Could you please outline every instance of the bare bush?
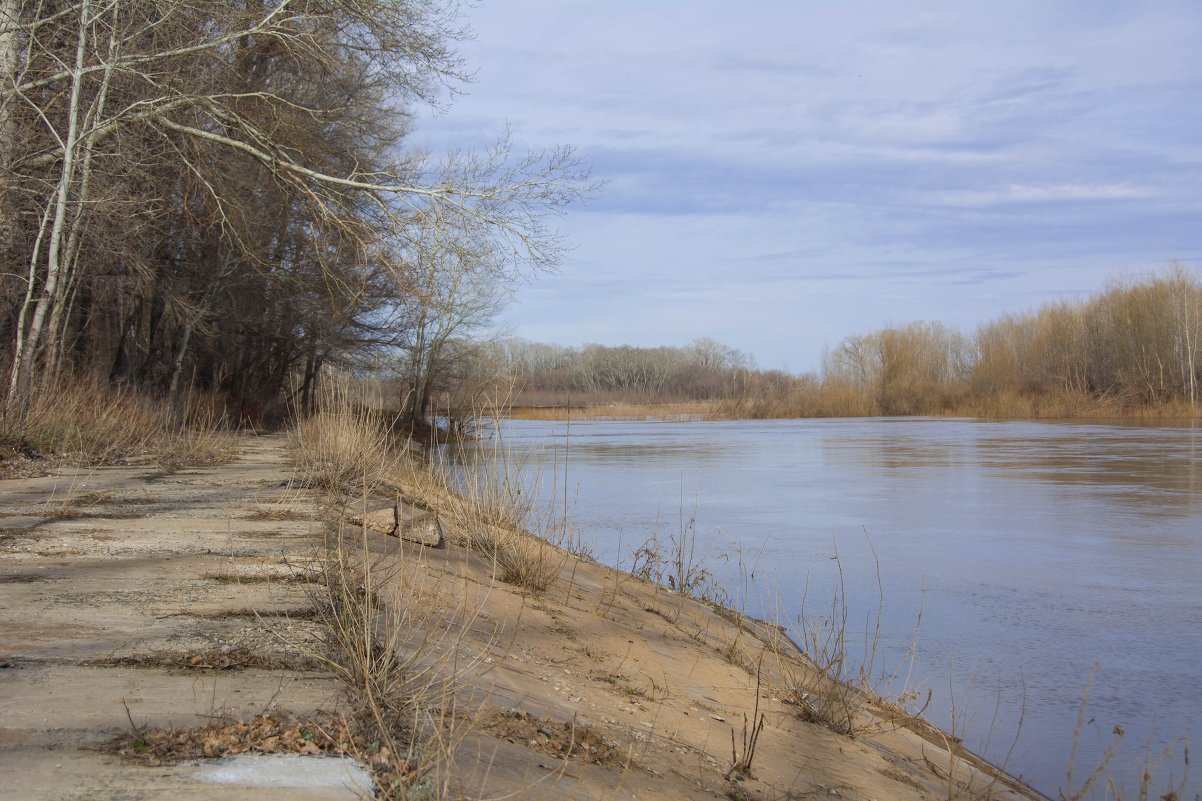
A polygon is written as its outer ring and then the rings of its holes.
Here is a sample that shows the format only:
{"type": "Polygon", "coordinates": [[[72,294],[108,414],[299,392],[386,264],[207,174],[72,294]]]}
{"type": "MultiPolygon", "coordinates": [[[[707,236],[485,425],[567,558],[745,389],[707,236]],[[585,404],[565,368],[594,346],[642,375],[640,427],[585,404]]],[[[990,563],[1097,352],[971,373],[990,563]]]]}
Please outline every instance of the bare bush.
{"type": "MultiPolygon", "coordinates": [[[[638,578],[656,583],[687,596],[691,596],[726,606],[729,600],[728,595],[707,565],[710,553],[699,554],[697,548],[697,520],[696,509],[685,519],[682,492],[678,530],[670,534],[666,544],[655,531],[632,553],[630,572],[638,578]]],[[[728,556],[722,553],[718,558],[724,559],[728,556]]]]}
{"type": "Polygon", "coordinates": [[[452,777],[449,766],[456,746],[472,728],[479,709],[464,706],[458,692],[467,681],[485,669],[482,654],[464,655],[466,634],[478,617],[478,610],[468,605],[466,593],[451,598],[429,575],[420,558],[410,557],[402,549],[395,558],[373,559],[366,550],[366,532],[337,525],[330,535],[324,573],[326,593],[322,619],[329,629],[331,650],[325,663],[350,688],[356,720],[374,746],[371,752],[358,756],[374,770],[379,797],[396,800],[420,795],[430,798],[447,798],[452,777]]]}

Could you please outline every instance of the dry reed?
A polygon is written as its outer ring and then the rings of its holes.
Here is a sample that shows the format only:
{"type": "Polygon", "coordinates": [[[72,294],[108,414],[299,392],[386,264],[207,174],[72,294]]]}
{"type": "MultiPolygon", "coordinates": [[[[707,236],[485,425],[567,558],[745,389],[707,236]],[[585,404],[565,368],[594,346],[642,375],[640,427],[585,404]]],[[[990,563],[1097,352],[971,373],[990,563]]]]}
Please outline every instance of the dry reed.
{"type": "Polygon", "coordinates": [[[494,412],[491,427],[474,426],[471,443],[459,440],[456,451],[460,456],[458,465],[440,464],[436,475],[443,486],[454,489],[454,501],[446,506],[448,518],[466,546],[479,551],[492,560],[500,580],[537,594],[546,591],[555,581],[568,556],[564,548],[568,541],[567,522],[550,508],[538,506],[540,475],[526,476],[523,459],[513,457],[499,438],[500,420],[494,412]],[[486,430],[493,432],[494,440],[485,443],[486,430]]]}
{"type": "Polygon", "coordinates": [[[141,456],[168,467],[216,463],[230,458],[236,451],[236,436],[214,397],[197,394],[173,405],[127,389],[118,388],[101,381],[75,378],[37,387],[23,411],[7,410],[0,418],[0,447],[41,456],[68,456],[94,462],[141,456]]]}

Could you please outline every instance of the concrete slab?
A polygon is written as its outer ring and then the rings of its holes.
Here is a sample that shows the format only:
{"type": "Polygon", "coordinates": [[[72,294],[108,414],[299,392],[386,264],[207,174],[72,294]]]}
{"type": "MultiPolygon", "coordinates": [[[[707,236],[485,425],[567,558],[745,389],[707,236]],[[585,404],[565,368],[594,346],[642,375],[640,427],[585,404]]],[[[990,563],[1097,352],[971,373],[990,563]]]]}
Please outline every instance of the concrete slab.
{"type": "Polygon", "coordinates": [[[287,760],[225,760],[211,770],[206,764],[149,766],[127,761],[112,751],[113,738],[135,727],[173,729],[207,724],[218,718],[247,719],[267,711],[302,718],[337,709],[345,687],[331,675],[297,669],[269,669],[255,665],[304,664],[304,647],[313,647],[315,621],[255,617],[253,613],[312,606],[311,585],[297,580],[296,571],[319,545],[319,522],[304,518],[305,502],[292,503],[292,512],[274,520],[260,509],[287,498],[288,461],[282,436],[253,441],[234,464],[167,476],[141,467],[69,469],[56,476],[0,482],[0,506],[9,514],[0,524],[0,799],[231,801],[306,799],[340,801],[370,796],[368,774],[344,760],[294,756],[287,760]]]}

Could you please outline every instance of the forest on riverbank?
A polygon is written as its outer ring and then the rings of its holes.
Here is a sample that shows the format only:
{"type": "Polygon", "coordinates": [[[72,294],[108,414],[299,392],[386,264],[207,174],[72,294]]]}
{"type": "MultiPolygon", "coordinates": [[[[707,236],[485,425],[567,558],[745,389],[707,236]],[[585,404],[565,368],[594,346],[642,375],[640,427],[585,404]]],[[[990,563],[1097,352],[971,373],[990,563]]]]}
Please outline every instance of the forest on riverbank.
{"type": "Polygon", "coordinates": [[[0,16],[0,411],[11,422],[70,386],[117,387],[179,408],[193,395],[210,397],[234,420],[277,422],[293,411],[312,407],[322,369],[367,372],[387,363],[407,384],[399,402],[411,418],[425,417],[432,366],[496,306],[514,283],[556,266],[564,246],[547,219],[596,187],[571,147],[525,152],[503,132],[490,148],[437,155],[410,143],[416,107],[444,105],[472,76],[456,48],[469,35],[458,4],[426,0],[198,4],[180,0],[133,4],[92,0],[56,3],[1,0],[0,16]],[[461,338],[447,344],[448,328],[461,338]]]}
{"type": "Polygon", "coordinates": [[[757,368],[752,358],[713,340],[703,338],[683,347],[638,348],[591,345],[575,348],[512,340],[494,345],[494,356],[517,381],[513,404],[519,416],[558,416],[567,407],[593,408],[593,413],[639,416],[641,407],[669,406],[672,413],[728,418],[950,415],[993,417],[1040,417],[1121,416],[1188,417],[1196,415],[1202,372],[1202,286],[1196,274],[1177,264],[1152,277],[1117,283],[1085,300],[1052,302],[1032,311],[1002,315],[967,335],[939,322],[916,322],[848,336],[824,354],[820,372],[799,375],[757,368]]]}

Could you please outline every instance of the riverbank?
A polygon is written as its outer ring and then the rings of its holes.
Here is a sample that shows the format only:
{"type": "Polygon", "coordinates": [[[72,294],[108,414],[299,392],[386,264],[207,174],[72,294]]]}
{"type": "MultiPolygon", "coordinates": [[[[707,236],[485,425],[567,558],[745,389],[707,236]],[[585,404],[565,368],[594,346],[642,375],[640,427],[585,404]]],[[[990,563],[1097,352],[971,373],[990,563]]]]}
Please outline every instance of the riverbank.
{"type": "Polygon", "coordinates": [[[626,421],[649,420],[697,420],[720,419],[718,403],[700,401],[684,403],[627,403],[619,402],[591,405],[567,405],[514,406],[504,411],[503,417],[508,419],[553,421],[574,420],[619,420],[626,421]]]}
{"type": "Polygon", "coordinates": [[[918,416],[946,419],[969,418],[996,421],[1028,420],[1147,424],[1194,424],[1199,418],[1198,407],[1179,403],[1150,406],[1129,406],[1107,401],[1087,402],[1079,399],[999,398],[989,402],[973,402],[947,408],[918,411],[910,415],[881,415],[860,407],[849,407],[843,411],[823,405],[793,407],[755,404],[734,399],[690,402],[614,402],[594,404],[513,405],[500,416],[508,419],[550,421],[581,420],[638,421],[671,421],[845,418],[878,417],[885,419],[918,416]]]}
{"type": "MultiPolygon", "coordinates": [[[[353,797],[352,768],[329,755],[354,755],[374,777],[406,776],[401,755],[356,740],[349,728],[357,695],[331,673],[323,611],[331,580],[325,538],[338,533],[366,571],[379,611],[400,636],[386,645],[412,669],[397,688],[427,695],[412,743],[441,759],[422,781],[445,797],[600,798],[773,798],[926,799],[956,795],[1015,799],[1040,797],[958,748],[953,739],[870,697],[840,695],[844,717],[819,715],[818,696],[833,689],[817,683],[810,698],[795,692],[813,672],[776,629],[534,541],[523,539],[526,558],[543,566],[542,590],[503,581],[498,558],[453,510],[435,508],[446,534],[445,547],[429,548],[349,525],[293,474],[283,436],[243,440],[240,457],[223,466],[172,472],[145,465],[60,470],[50,477],[2,481],[0,624],[4,633],[0,738],[0,787],[12,798],[192,798],[353,797]],[[265,787],[265,764],[215,784],[210,768],[238,754],[298,754],[327,769],[324,784],[265,787]]],[[[299,782],[304,771],[289,769],[284,781],[299,782]]]]}

